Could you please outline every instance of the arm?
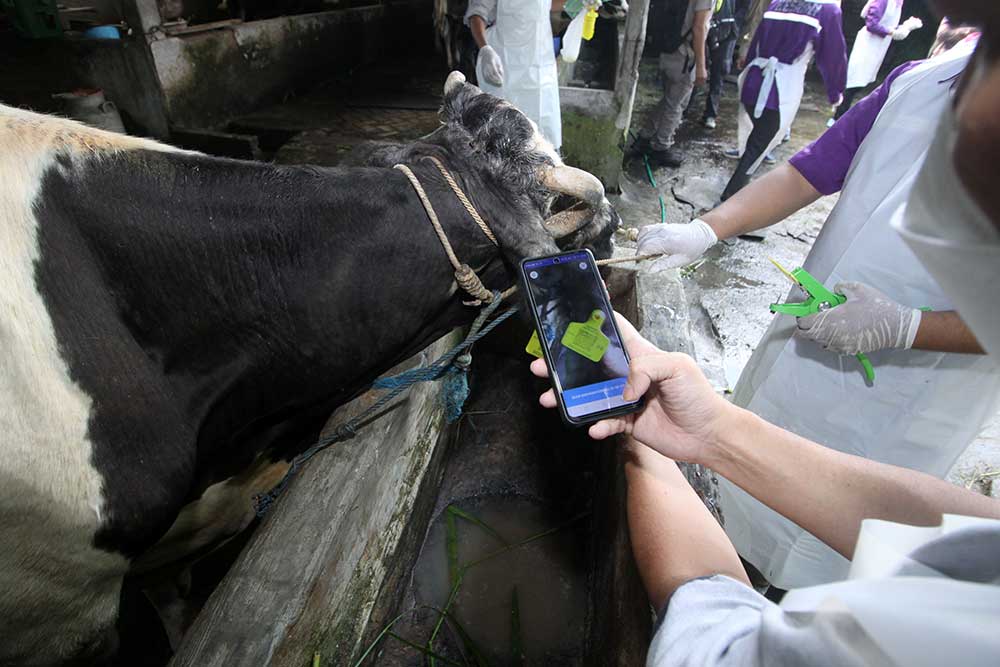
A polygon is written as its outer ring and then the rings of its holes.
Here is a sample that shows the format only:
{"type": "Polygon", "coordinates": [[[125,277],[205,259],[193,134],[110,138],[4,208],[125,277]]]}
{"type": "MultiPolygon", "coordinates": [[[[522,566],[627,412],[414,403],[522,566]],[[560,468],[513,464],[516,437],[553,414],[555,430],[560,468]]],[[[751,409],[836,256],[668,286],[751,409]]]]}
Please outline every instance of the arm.
{"type": "Polygon", "coordinates": [[[889,30],[880,25],[885,12],[888,0],[876,0],[868,5],[864,16],[865,20],[865,26],[868,31],[875,35],[884,37],[892,34],[892,30],[889,30]]]}
{"type": "Polygon", "coordinates": [[[486,31],[486,21],[480,15],[474,15],[469,18],[469,26],[474,40],[476,44],[480,49],[486,46],[485,29],[486,31]]]}
{"type": "Polygon", "coordinates": [[[760,501],[816,536],[848,559],[852,558],[862,519],[873,518],[920,526],[938,525],[944,513],[994,518],[1000,518],[1000,502],[919,472],[880,463],[828,449],[770,424],[749,412],[733,407],[733,412],[725,418],[726,427],[706,446],[700,461],[739,486],[760,501]]]}
{"type": "Polygon", "coordinates": [[[920,323],[912,348],[922,350],[944,352],[974,354],[985,354],[985,352],[972,332],[964,322],[956,311],[922,312],[920,323]]]}
{"type": "Polygon", "coordinates": [[[799,171],[788,164],[784,164],[751,183],[732,197],[700,218],[709,225],[720,240],[771,226],[819,199],[821,195],[799,171]]]}
{"type": "Polygon", "coordinates": [[[742,69],[750,53],[752,53],[757,29],[769,4],[769,0],[754,0],[747,14],[747,20],[741,31],[746,37],[742,42],[739,50],[738,59],[740,64],[739,69],[742,69]]]}
{"type": "MultiPolygon", "coordinates": [[[[771,508],[806,529],[845,556],[851,559],[862,519],[873,518],[914,525],[937,525],[945,513],[1000,519],[1000,502],[919,472],[888,465],[828,449],[771,424],[719,397],[689,355],[661,352],[644,339],[620,316],[618,324],[633,360],[623,398],[628,401],[645,394],[647,400],[640,412],[601,421],[591,426],[588,434],[599,440],[623,432],[670,458],[704,464],[722,475],[771,508]]],[[[550,390],[540,398],[543,406],[555,407],[555,397],[550,390]]],[[[546,373],[543,360],[533,363],[535,373],[546,373]]]]}
{"type": "Polygon", "coordinates": [[[661,609],[679,586],[694,579],[721,573],[749,585],[749,581],[732,544],[721,527],[691,487],[675,463],[634,440],[629,440],[625,471],[627,483],[627,510],[629,530],[633,554],[650,602],[657,611],[661,609]]]}
{"type": "Polygon", "coordinates": [[[693,17],[692,31],[693,47],[695,55],[695,74],[696,78],[695,85],[698,86],[704,85],[707,79],[706,43],[709,24],[713,10],[695,10],[693,17]]]}
{"type": "Polygon", "coordinates": [[[829,101],[832,105],[840,105],[846,85],[848,60],[847,60],[846,43],[842,27],[842,14],[840,8],[835,5],[826,5],[821,16],[821,24],[822,28],[816,39],[816,65],[824,81],[829,101]]]}

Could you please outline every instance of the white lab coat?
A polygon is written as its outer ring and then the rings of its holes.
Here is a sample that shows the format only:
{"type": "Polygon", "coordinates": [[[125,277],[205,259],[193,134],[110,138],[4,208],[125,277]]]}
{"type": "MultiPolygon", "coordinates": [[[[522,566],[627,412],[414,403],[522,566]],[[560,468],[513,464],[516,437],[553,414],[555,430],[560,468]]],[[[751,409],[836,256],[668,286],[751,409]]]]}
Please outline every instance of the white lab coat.
{"type": "MultiPolygon", "coordinates": [[[[878,73],[892,40],[891,36],[880,36],[872,33],[864,26],[857,34],[849,59],[846,89],[864,87],[876,80],[878,73]]],[[[884,28],[891,31],[898,27],[901,19],[903,0],[888,0],[886,9],[879,23],[884,28]]]]}
{"type": "Polygon", "coordinates": [[[557,72],[549,14],[552,0],[498,0],[496,22],[486,30],[486,42],[498,52],[504,71],[503,86],[497,87],[487,83],[477,62],[477,75],[480,87],[486,92],[507,99],[537,124],[543,136],[550,141],[557,150],[561,147],[561,120],[557,72]]]}
{"type": "MultiPolygon", "coordinates": [[[[820,443],[845,452],[943,477],[999,405],[1000,367],[994,357],[909,350],[883,350],[869,355],[876,372],[874,386],[867,387],[861,367],[853,356],[838,356],[795,334],[795,318],[777,315],[746,367],[734,392],[734,402],[789,430],[820,443]]],[[[853,160],[839,200],[803,266],[820,281],[831,287],[839,281],[854,280],[875,286],[900,303],[949,311],[953,305],[889,224],[893,213],[904,203],[929,148],[937,122],[950,99],[949,88],[966,64],[973,47],[964,44],[903,74],[894,82],[890,96],[853,160]]],[[[727,532],[742,556],[755,565],[773,584],[786,589],[835,581],[847,575],[848,562],[808,533],[726,481],[720,479],[720,503],[727,532]]]]}

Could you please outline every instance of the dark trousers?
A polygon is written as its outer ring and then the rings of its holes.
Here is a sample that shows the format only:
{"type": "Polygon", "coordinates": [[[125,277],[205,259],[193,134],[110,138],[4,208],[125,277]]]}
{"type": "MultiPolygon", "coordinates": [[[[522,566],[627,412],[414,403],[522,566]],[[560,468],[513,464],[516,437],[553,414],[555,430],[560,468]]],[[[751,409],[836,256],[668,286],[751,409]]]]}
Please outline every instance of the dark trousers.
{"type": "Polygon", "coordinates": [[[736,40],[735,35],[733,38],[719,43],[718,47],[709,52],[709,69],[708,92],[704,114],[703,118],[714,118],[718,116],[724,81],[724,78],[730,71],[736,40]]]}
{"type": "Polygon", "coordinates": [[[851,107],[855,98],[859,92],[864,89],[859,87],[857,88],[850,88],[845,91],[843,100],[841,104],[837,109],[834,116],[835,120],[839,120],[851,107]]]}
{"type": "Polygon", "coordinates": [[[724,201],[746,186],[750,179],[749,169],[765,152],[768,146],[780,129],[780,115],[777,110],[765,109],[759,118],[753,118],[753,108],[745,105],[746,111],[751,117],[753,124],[753,128],[748,138],[745,150],[734,173],[722,194],[721,199],[724,201]]]}

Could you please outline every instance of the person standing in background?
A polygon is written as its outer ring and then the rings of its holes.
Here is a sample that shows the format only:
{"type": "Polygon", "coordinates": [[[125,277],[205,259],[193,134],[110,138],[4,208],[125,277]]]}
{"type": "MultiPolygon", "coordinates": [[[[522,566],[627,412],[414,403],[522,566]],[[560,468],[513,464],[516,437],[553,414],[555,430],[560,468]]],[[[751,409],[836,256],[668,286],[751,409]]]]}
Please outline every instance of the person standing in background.
{"type": "Polygon", "coordinates": [[[646,154],[651,165],[677,167],[683,162],[683,155],[672,149],[674,137],[695,86],[703,86],[707,80],[706,43],[709,22],[716,0],[666,0],[670,17],[664,51],[660,56],[660,65],[664,89],[662,98],[649,115],[636,143],[630,152],[646,154]]]}
{"type": "MultiPolygon", "coordinates": [[[[557,73],[550,19],[551,0],[471,0],[464,18],[479,49],[476,64],[476,72],[480,88],[485,92],[508,100],[538,125],[540,131],[558,152],[561,146],[561,117],[557,73]]],[[[562,2],[557,0],[556,7],[561,8],[562,2]]]]}
{"type": "Polygon", "coordinates": [[[749,0],[717,0],[715,6],[708,33],[707,43],[709,54],[709,68],[708,93],[702,123],[707,129],[715,129],[722,95],[724,79],[730,72],[736,44],[740,34],[741,27],[740,16],[745,14],[749,0]]]}
{"type": "Polygon", "coordinates": [[[750,44],[747,64],[740,77],[741,107],[739,113],[738,144],[739,164],[721,196],[723,202],[744,187],[769,152],[778,145],[790,127],[797,113],[804,89],[805,73],[814,55],[832,105],[838,105],[842,99],[846,79],[847,57],[839,0],[772,0],[750,44]]]}
{"type": "Polygon", "coordinates": [[[903,0],[868,0],[862,11],[862,16],[865,20],[865,27],[858,32],[850,55],[845,95],[834,116],[834,120],[839,119],[850,107],[858,92],[876,80],[880,68],[888,50],[891,40],[899,41],[907,38],[912,31],[923,27],[920,19],[911,16],[900,25],[902,12],[903,0]]]}

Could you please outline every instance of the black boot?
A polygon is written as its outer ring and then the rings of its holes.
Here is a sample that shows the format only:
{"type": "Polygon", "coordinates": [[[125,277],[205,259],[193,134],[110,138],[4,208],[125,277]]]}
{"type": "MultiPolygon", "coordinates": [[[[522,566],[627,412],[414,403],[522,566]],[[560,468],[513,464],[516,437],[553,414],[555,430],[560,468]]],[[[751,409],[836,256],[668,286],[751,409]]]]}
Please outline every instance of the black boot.
{"type": "Polygon", "coordinates": [[[675,168],[680,166],[683,161],[683,156],[678,152],[669,148],[664,150],[651,150],[647,154],[650,165],[656,167],[670,167],[675,168]]]}

